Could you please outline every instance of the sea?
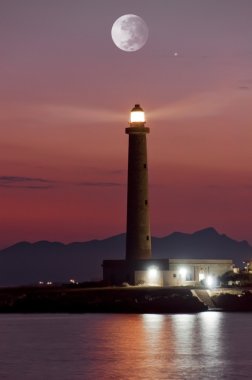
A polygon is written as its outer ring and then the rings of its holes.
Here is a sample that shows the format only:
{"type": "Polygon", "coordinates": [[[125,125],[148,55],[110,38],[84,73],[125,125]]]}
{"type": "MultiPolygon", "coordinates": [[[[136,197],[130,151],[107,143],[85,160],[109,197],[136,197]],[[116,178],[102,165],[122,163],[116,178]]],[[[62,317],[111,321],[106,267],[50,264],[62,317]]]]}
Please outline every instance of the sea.
{"type": "Polygon", "coordinates": [[[209,311],[196,314],[175,314],[171,315],[147,314],[0,314],[0,380],[105,380],[109,379],[118,380],[157,380],[162,379],[189,380],[225,379],[229,380],[252,379],[252,313],[230,313],[215,311],[209,311]]]}

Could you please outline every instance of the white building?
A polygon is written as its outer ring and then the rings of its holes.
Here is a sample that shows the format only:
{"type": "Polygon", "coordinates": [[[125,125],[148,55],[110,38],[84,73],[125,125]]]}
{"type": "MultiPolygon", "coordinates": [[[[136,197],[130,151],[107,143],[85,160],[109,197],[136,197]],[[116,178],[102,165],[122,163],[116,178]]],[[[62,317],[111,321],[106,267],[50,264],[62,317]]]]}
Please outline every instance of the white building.
{"type": "Polygon", "coordinates": [[[214,286],[218,281],[218,277],[233,269],[233,261],[231,260],[184,259],[167,259],[167,264],[164,269],[163,260],[157,260],[152,264],[149,260],[149,266],[139,270],[134,270],[135,284],[143,284],[157,286],[197,286],[204,281],[209,286],[214,286]]]}

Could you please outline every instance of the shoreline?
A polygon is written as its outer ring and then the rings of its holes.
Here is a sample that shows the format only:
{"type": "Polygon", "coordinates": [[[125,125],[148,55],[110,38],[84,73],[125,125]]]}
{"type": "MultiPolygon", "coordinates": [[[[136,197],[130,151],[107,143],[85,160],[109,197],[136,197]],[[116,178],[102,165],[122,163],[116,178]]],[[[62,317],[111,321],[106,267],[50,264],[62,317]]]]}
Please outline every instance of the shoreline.
{"type": "Polygon", "coordinates": [[[245,288],[222,288],[212,289],[175,287],[171,288],[153,287],[113,287],[87,288],[64,286],[31,287],[0,288],[0,313],[156,313],[160,314],[177,313],[196,313],[209,310],[226,311],[252,311],[252,290],[245,288]]]}

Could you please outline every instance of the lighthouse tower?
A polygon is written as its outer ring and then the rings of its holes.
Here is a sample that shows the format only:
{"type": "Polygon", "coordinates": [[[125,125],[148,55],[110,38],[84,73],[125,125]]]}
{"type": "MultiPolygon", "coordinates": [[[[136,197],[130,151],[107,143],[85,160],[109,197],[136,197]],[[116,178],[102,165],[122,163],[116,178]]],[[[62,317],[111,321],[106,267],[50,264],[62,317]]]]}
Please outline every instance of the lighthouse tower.
{"type": "Polygon", "coordinates": [[[155,285],[161,286],[164,282],[164,275],[169,268],[169,260],[156,259],[152,259],[149,208],[148,183],[147,144],[147,134],[151,131],[145,125],[145,115],[143,109],[137,103],[131,111],[129,125],[124,132],[129,136],[128,155],[128,176],[127,199],[127,219],[126,242],[126,255],[125,260],[120,259],[116,260],[103,260],[103,280],[107,283],[115,285],[119,285],[125,282],[134,285],[138,284],[155,285]]]}
{"type": "Polygon", "coordinates": [[[145,115],[143,109],[137,103],[132,110],[130,116],[130,121],[129,126],[125,131],[129,136],[128,165],[128,181],[127,204],[127,222],[126,245],[126,260],[129,261],[145,259],[151,259],[151,242],[150,227],[149,208],[148,185],[147,145],[147,141],[146,136],[149,132],[149,128],[145,127],[145,115]]]}

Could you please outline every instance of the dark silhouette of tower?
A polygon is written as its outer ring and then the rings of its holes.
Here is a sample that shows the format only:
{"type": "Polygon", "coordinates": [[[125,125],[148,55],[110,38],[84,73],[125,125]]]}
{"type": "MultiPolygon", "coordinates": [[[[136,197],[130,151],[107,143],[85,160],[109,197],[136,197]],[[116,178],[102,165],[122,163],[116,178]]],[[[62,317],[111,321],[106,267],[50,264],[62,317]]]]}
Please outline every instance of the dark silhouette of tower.
{"type": "Polygon", "coordinates": [[[169,267],[169,260],[162,260],[152,259],[150,225],[149,209],[148,186],[147,140],[147,134],[151,131],[145,125],[145,115],[143,109],[137,103],[131,111],[129,126],[125,131],[129,136],[128,163],[127,214],[126,249],[126,255],[125,260],[103,260],[103,279],[106,283],[119,285],[125,282],[133,285],[140,283],[151,284],[155,283],[159,285],[163,283],[163,274],[162,270],[167,270],[169,267]]]}
{"type": "Polygon", "coordinates": [[[137,103],[131,112],[129,127],[125,130],[129,137],[128,164],[128,182],[127,205],[127,223],[126,246],[126,260],[128,261],[151,258],[151,243],[150,226],[149,209],[148,186],[148,175],[147,152],[147,141],[146,136],[149,132],[149,128],[145,127],[145,118],[144,111],[137,103]]]}

